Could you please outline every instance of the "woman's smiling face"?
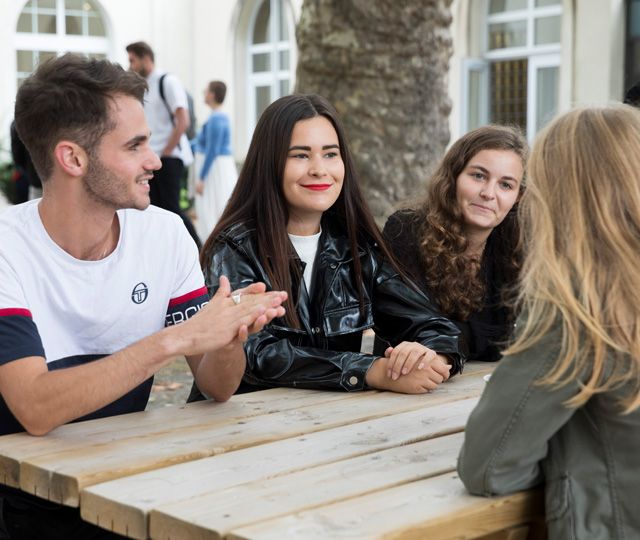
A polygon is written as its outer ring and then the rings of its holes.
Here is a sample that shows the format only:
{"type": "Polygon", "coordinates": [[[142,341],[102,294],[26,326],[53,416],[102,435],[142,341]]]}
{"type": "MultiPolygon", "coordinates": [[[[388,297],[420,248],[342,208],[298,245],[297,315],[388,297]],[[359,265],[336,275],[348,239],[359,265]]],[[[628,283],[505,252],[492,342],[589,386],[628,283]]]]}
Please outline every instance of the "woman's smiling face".
{"type": "Polygon", "coordinates": [[[294,234],[312,234],[319,231],[321,215],[335,203],[341,193],[345,172],[344,163],[341,156],[338,136],[335,129],[329,120],[321,115],[313,118],[298,121],[293,128],[283,175],[283,190],[289,212],[288,232],[294,234]]]}

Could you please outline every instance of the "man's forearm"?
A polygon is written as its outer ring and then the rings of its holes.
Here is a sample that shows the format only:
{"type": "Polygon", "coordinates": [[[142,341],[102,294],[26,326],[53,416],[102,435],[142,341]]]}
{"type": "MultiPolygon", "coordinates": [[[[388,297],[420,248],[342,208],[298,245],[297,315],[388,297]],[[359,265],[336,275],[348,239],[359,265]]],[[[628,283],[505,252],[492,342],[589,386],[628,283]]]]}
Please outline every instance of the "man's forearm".
{"type": "Polygon", "coordinates": [[[161,153],[161,157],[166,157],[170,156],[174,149],[178,144],[180,140],[181,136],[184,131],[180,132],[175,126],[172,132],[167,142],[167,143],[161,153]]]}
{"type": "Polygon", "coordinates": [[[174,127],[164,148],[161,154],[163,156],[170,156],[173,151],[180,141],[182,135],[189,126],[190,121],[187,112],[182,108],[178,108],[174,115],[174,127]]]}
{"type": "Polygon", "coordinates": [[[11,386],[2,384],[2,395],[15,416],[27,431],[35,435],[45,434],[58,426],[93,412],[113,402],[145,381],[175,357],[167,332],[162,331],[145,338],[120,351],[99,360],[73,367],[49,371],[40,357],[26,358],[1,366],[0,378],[12,382],[11,386]]]}
{"type": "MultiPolygon", "coordinates": [[[[213,385],[203,389],[222,402],[236,391],[244,370],[244,358],[240,339],[246,339],[247,327],[254,327],[256,331],[273,318],[282,316],[285,310],[279,306],[286,298],[286,294],[277,291],[255,294],[248,287],[241,303],[232,302],[228,280],[221,278],[221,286],[210,302],[191,318],[181,324],[167,327],[105,358],[78,366],[48,372],[44,358],[37,356],[23,358],[0,365],[0,393],[16,418],[26,430],[35,435],[42,435],[60,425],[95,411],[113,402],[142,383],[176,356],[198,357],[209,351],[224,351],[211,357],[205,355],[202,362],[204,380],[213,385]],[[239,343],[239,351],[233,348],[234,343],[239,343]]],[[[258,284],[261,291],[265,289],[263,284],[258,284]]]]}

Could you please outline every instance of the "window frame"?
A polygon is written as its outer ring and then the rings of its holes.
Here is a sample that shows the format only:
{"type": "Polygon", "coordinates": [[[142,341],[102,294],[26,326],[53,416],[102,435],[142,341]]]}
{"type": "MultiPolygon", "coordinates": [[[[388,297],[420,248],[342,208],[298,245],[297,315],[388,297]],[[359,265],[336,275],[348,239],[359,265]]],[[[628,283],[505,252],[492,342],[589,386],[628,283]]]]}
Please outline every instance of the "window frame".
{"type": "Polygon", "coordinates": [[[640,1],[629,0],[625,0],[624,6],[625,16],[624,65],[624,70],[623,81],[625,93],[640,80],[636,74],[640,72],[640,70],[634,68],[632,64],[640,58],[639,53],[637,59],[633,53],[634,44],[640,44],[640,33],[634,36],[631,31],[631,19],[633,8],[633,4],[637,4],[637,8],[640,9],[640,1]]]}
{"type": "Polygon", "coordinates": [[[490,61],[480,58],[466,58],[462,62],[461,95],[465,97],[461,100],[461,108],[460,115],[462,122],[461,129],[461,133],[466,133],[472,129],[489,122],[489,109],[490,111],[489,92],[490,77],[489,68],[490,61]],[[471,125],[470,120],[470,112],[472,99],[470,81],[472,72],[479,74],[480,80],[479,94],[477,100],[479,123],[478,125],[471,125]]]}
{"type": "Polygon", "coordinates": [[[263,0],[256,3],[250,16],[247,35],[246,59],[248,116],[247,121],[247,136],[250,141],[257,122],[256,113],[256,90],[260,87],[270,87],[270,103],[280,96],[280,83],[288,80],[290,93],[293,89],[295,84],[295,67],[297,59],[295,43],[295,27],[293,11],[287,0],[263,0]],[[270,5],[269,24],[269,39],[266,43],[253,44],[253,35],[258,14],[264,1],[268,1],[270,5]],[[267,52],[270,56],[270,69],[262,72],[253,72],[253,55],[267,52]],[[289,52],[289,69],[280,69],[280,52],[289,52]],[[280,23],[282,19],[287,25],[288,41],[279,40],[280,23]],[[284,10],[284,17],[281,16],[281,10],[284,10]]]}
{"type": "MultiPolygon", "coordinates": [[[[37,17],[38,8],[28,8],[25,2],[16,19],[14,29],[14,58],[17,62],[17,51],[44,52],[54,52],[59,56],[67,52],[74,52],[92,55],[100,55],[109,56],[110,48],[110,42],[107,18],[98,0],[92,0],[102,20],[106,36],[66,35],[66,17],[65,0],[56,0],[56,32],[51,34],[27,32],[19,32],[17,28],[19,17],[27,8],[37,17]]],[[[27,73],[19,70],[16,62],[15,77],[16,84],[27,73]]],[[[78,10],[68,10],[74,12],[78,10]]]]}
{"type": "MultiPolygon", "coordinates": [[[[527,138],[532,141],[538,131],[545,126],[536,126],[537,116],[537,97],[538,69],[543,68],[558,68],[558,78],[560,73],[560,66],[559,55],[550,54],[546,55],[533,55],[528,58],[527,103],[527,138]],[[532,95],[533,99],[529,99],[532,95]]],[[[557,113],[558,99],[556,102],[556,115],[557,113]]]]}
{"type": "Polygon", "coordinates": [[[512,59],[518,56],[523,57],[527,57],[538,54],[544,54],[560,52],[560,43],[536,45],[534,44],[535,30],[535,20],[546,17],[553,16],[562,16],[562,3],[553,6],[535,7],[535,0],[527,0],[528,7],[526,9],[510,11],[494,14],[488,14],[488,3],[486,7],[486,23],[484,27],[483,41],[484,58],[488,60],[512,59]],[[522,47],[515,47],[489,50],[489,28],[491,24],[500,23],[521,21],[526,20],[526,44],[522,47]]]}
{"type": "Polygon", "coordinates": [[[536,133],[535,125],[537,104],[537,69],[541,67],[561,67],[561,38],[557,43],[536,45],[534,41],[535,37],[535,23],[538,19],[551,16],[563,16],[563,6],[561,1],[558,5],[535,7],[535,0],[527,0],[526,8],[493,14],[489,14],[489,0],[486,0],[484,6],[484,22],[481,38],[481,48],[483,52],[480,58],[468,58],[463,61],[461,78],[463,102],[461,109],[461,132],[465,133],[470,129],[471,90],[469,84],[471,71],[485,70],[482,93],[487,97],[479,101],[485,109],[480,111],[479,117],[491,122],[489,89],[490,85],[490,64],[497,61],[527,59],[527,139],[532,140],[536,133]],[[524,46],[513,47],[489,50],[490,25],[507,22],[526,21],[526,41],[524,46]]]}

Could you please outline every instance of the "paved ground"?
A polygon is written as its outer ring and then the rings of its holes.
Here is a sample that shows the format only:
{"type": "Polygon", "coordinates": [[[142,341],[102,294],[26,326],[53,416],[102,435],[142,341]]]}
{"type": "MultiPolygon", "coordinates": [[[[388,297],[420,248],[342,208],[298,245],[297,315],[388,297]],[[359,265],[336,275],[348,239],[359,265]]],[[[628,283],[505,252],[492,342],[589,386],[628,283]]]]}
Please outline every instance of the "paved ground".
{"type": "Polygon", "coordinates": [[[154,379],[154,383],[148,405],[147,409],[161,408],[167,406],[179,405],[184,405],[191,389],[193,378],[185,359],[182,357],[175,360],[157,373],[154,379]]]}

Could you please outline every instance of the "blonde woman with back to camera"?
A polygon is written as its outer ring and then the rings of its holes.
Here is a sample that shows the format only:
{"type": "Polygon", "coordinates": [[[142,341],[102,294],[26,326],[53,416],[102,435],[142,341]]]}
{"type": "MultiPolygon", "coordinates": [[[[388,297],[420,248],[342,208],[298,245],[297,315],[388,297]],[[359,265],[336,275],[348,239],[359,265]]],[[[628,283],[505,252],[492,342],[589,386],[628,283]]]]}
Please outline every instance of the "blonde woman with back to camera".
{"type": "Polygon", "coordinates": [[[519,305],[521,312],[514,342],[506,351],[468,423],[458,465],[459,475],[471,493],[482,495],[506,494],[544,483],[549,540],[588,539],[630,539],[640,537],[640,514],[636,511],[640,480],[640,198],[640,111],[622,105],[576,110],[559,117],[538,136],[529,162],[527,191],[520,204],[525,256],[520,280],[519,305]]]}

